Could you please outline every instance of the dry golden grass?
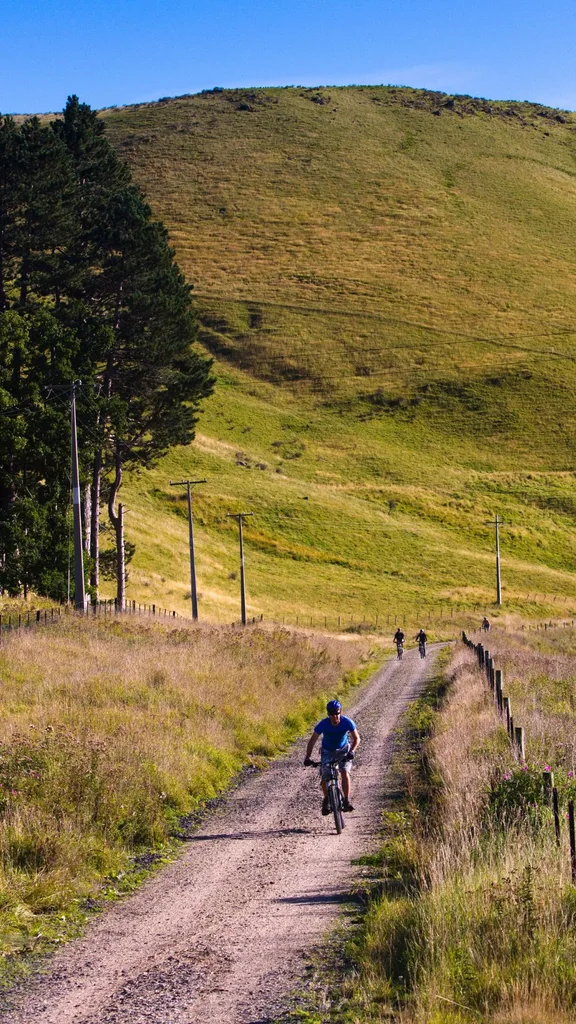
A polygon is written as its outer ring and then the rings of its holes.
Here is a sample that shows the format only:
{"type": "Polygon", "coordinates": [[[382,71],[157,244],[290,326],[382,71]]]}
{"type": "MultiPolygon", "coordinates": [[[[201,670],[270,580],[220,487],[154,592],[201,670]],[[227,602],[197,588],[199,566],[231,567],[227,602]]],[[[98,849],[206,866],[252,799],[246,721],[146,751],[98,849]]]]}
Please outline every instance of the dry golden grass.
{"type": "Polygon", "coordinates": [[[42,935],[52,939],[60,937],[67,917],[78,923],[82,899],[132,885],[134,881],[134,858],[146,850],[167,851],[181,816],[220,793],[245,764],[259,765],[303,731],[318,714],[328,694],[343,693],[368,670],[369,642],[270,628],[239,629],[146,623],[126,617],[106,622],[69,618],[53,627],[11,638],[0,650],[1,695],[0,718],[0,952],[18,951],[42,935]]]}
{"type": "MultiPolygon", "coordinates": [[[[541,763],[522,767],[514,761],[505,730],[495,712],[492,697],[470,651],[458,648],[447,671],[448,694],[439,713],[433,711],[436,695],[433,689],[424,704],[409,715],[409,728],[433,732],[407,770],[411,799],[402,812],[387,815],[387,837],[382,851],[383,895],[368,911],[364,933],[356,949],[358,975],[349,986],[347,1016],[334,1013],[333,1020],[360,1023],[395,1019],[405,1024],[467,1024],[479,1020],[496,1024],[553,1024],[576,1019],[576,890],[571,881],[569,850],[565,826],[560,850],[556,849],[552,816],[543,795],[541,763]]],[[[520,632],[516,635],[490,634],[490,647],[507,666],[507,681],[517,686],[516,709],[532,715],[531,726],[540,728],[534,749],[556,767],[565,780],[564,798],[572,785],[566,773],[572,754],[572,726],[564,715],[547,714],[547,702],[575,671],[574,640],[563,633],[563,644],[520,632]],[[523,679],[525,702],[521,703],[519,679],[523,679]]]]}
{"type": "Polygon", "coordinates": [[[576,772],[576,652],[576,632],[572,627],[559,623],[548,629],[529,630],[493,631],[486,642],[498,668],[503,671],[504,692],[510,695],[515,724],[524,727],[527,760],[533,764],[548,762],[553,767],[576,772]]]}

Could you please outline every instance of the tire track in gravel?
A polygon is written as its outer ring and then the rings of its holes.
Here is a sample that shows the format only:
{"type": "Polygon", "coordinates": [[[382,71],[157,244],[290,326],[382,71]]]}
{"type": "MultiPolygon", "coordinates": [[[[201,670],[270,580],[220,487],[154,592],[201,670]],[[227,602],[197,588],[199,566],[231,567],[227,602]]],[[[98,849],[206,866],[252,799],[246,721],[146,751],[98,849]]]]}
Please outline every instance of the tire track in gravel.
{"type": "Polygon", "coordinates": [[[281,1012],[286,999],[302,977],[306,957],[332,926],[360,871],[350,861],[377,847],[380,811],[396,721],[411,699],[419,693],[432,668],[436,649],[430,648],[430,656],[423,662],[413,650],[379,670],[347,711],[356,719],[362,740],[353,775],[355,812],[346,816],[346,829],[337,837],[331,817],[320,816],[320,795],[316,773],[303,770],[304,738],[267,770],[240,784],[192,836],[180,859],[149,880],[134,895],[110,908],[85,933],[50,960],[48,975],[39,978],[0,1015],[5,1024],[181,1024],[265,1024],[281,1012]]]}

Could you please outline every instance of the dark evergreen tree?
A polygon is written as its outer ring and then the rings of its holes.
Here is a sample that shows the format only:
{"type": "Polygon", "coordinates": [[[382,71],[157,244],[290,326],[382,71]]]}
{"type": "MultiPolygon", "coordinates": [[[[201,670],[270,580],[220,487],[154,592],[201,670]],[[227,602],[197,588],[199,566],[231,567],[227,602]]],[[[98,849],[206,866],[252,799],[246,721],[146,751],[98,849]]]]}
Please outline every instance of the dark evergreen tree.
{"type": "Polygon", "coordinates": [[[20,197],[18,183],[19,152],[21,145],[21,138],[13,118],[0,116],[0,314],[9,307],[15,274],[15,266],[17,250],[16,229],[20,208],[20,197]]]}
{"type": "Polygon", "coordinates": [[[172,445],[189,443],[193,439],[199,401],[213,390],[209,362],[190,349],[196,335],[189,289],[175,264],[164,227],[154,222],[140,190],[130,180],[129,171],[104,139],[103,126],[91,109],[71,96],[65,109],[63,120],[54,124],[54,131],[65,141],[76,167],[81,234],[74,255],[76,280],[80,286],[67,310],[92,365],[97,367],[98,395],[93,404],[92,436],[100,439],[94,450],[90,507],[92,519],[90,550],[93,563],[92,586],[97,591],[99,579],[99,516],[103,475],[112,470],[114,477],[108,493],[109,517],[115,529],[118,565],[119,601],[123,604],[124,555],[123,524],[116,503],[124,469],[150,465],[172,445]]]}
{"type": "Polygon", "coordinates": [[[85,384],[77,400],[83,477],[90,480],[92,585],[98,591],[99,513],[104,489],[116,538],[119,597],[123,601],[125,544],[118,495],[125,469],[149,466],[171,446],[192,441],[200,400],[211,393],[210,362],[192,350],[195,330],[190,291],[176,265],[164,228],[155,222],[139,189],[131,183],[129,170],[106,142],[102,123],[88,106],[70,97],[62,118],[47,128],[34,118],[19,128],[8,118],[0,119],[0,413],[0,584],[12,590],[35,585],[60,594],[65,576],[69,430],[67,404],[58,391],[48,402],[46,388],[80,377],[85,384]],[[46,542],[52,530],[60,539],[50,547],[46,542]]]}
{"type": "Polygon", "coordinates": [[[48,401],[46,386],[49,381],[56,383],[68,380],[78,343],[73,333],[62,327],[48,311],[38,309],[34,313],[23,314],[10,310],[0,315],[0,521],[0,585],[12,594],[32,587],[56,597],[62,597],[67,556],[67,533],[65,526],[69,501],[69,458],[70,440],[67,411],[61,404],[48,401]]]}
{"type": "Polygon", "coordinates": [[[22,310],[29,303],[51,298],[55,306],[59,303],[62,291],[66,290],[69,271],[68,251],[79,234],[79,230],[74,203],[75,186],[72,161],[66,148],[49,127],[43,127],[36,117],[22,124],[17,150],[18,204],[16,231],[18,304],[22,310]]]}

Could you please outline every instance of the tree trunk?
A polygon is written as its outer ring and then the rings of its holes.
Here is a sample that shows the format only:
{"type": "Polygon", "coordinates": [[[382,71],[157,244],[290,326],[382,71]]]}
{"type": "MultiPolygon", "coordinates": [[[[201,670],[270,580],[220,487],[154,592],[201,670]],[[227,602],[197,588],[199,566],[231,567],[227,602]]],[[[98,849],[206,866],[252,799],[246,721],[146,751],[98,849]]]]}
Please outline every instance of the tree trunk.
{"type": "Polygon", "coordinates": [[[117,513],[114,506],[116,499],[122,483],[123,474],[121,457],[117,447],[115,463],[115,478],[110,488],[108,503],[109,518],[115,530],[117,561],[117,598],[118,610],[123,611],[125,604],[125,562],[124,549],[123,506],[119,504],[117,513]]]}
{"type": "Polygon", "coordinates": [[[93,561],[90,580],[91,585],[94,591],[94,599],[97,603],[99,596],[99,526],[102,460],[102,450],[98,450],[94,458],[91,491],[90,549],[90,554],[93,561]]]}
{"type": "Polygon", "coordinates": [[[3,241],[1,227],[0,230],[0,314],[6,311],[8,305],[4,283],[4,269],[2,252],[3,254],[3,241]]]}
{"type": "Polygon", "coordinates": [[[90,555],[91,543],[91,488],[89,484],[86,484],[84,492],[84,539],[83,546],[86,553],[90,555]]]}
{"type": "Polygon", "coordinates": [[[124,507],[122,503],[119,503],[116,530],[117,562],[117,605],[119,611],[125,611],[125,591],[126,579],[125,558],[124,535],[124,507]]]}

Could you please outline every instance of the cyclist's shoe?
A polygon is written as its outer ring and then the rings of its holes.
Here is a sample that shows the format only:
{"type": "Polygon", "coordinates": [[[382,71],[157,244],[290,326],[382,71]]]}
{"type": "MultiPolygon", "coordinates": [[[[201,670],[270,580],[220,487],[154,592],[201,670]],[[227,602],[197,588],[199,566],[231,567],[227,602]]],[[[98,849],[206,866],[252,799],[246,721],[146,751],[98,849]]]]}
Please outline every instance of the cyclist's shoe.
{"type": "Polygon", "coordinates": [[[343,800],[343,803],[342,808],[344,812],[350,812],[354,810],[353,806],[349,800],[343,800]]]}
{"type": "Polygon", "coordinates": [[[327,816],[330,812],[330,805],[328,796],[323,798],[321,812],[323,816],[327,816]]]}

